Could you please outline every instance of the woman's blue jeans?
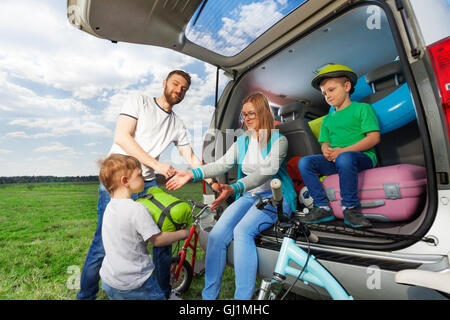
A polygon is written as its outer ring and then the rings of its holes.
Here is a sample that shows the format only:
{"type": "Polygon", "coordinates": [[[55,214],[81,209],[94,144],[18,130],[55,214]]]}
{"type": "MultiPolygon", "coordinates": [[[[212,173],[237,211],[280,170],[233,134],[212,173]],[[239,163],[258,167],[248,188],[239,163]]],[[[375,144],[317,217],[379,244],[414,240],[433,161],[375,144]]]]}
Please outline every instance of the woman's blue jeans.
{"type": "MultiPolygon", "coordinates": [[[[103,215],[107,205],[110,201],[110,197],[104,186],[100,183],[99,190],[99,196],[97,206],[97,212],[98,218],[96,231],[85,261],[80,280],[80,290],[77,295],[77,299],[90,300],[94,300],[99,290],[99,283],[100,277],[99,273],[105,253],[102,241],[102,227],[103,215]]],[[[170,295],[171,290],[170,283],[170,270],[172,250],[172,245],[162,247],[153,247],[153,261],[155,265],[154,273],[167,299],[170,295]]],[[[149,187],[158,186],[155,180],[145,182],[145,187],[143,192],[132,195],[133,201],[144,194],[149,187]]]]}
{"type": "MultiPolygon", "coordinates": [[[[277,215],[266,210],[258,210],[254,205],[259,198],[253,197],[249,193],[245,193],[228,207],[224,212],[211,231],[208,236],[205,264],[205,287],[202,293],[203,300],[212,300],[217,299],[221,286],[222,278],[226,264],[227,248],[230,242],[234,239],[234,264],[236,289],[234,299],[251,299],[254,289],[258,265],[257,251],[254,239],[256,235],[273,225],[277,219],[277,215]]],[[[291,210],[286,201],[283,201],[283,209],[286,214],[290,214],[291,210]]],[[[267,198],[272,196],[271,190],[259,194],[263,198],[267,198]]],[[[276,211],[274,207],[268,206],[269,210],[276,211]]]]}
{"type": "Polygon", "coordinates": [[[358,207],[360,204],[357,194],[358,180],[358,172],[372,168],[373,164],[370,158],[362,152],[355,152],[351,151],[342,153],[337,157],[335,162],[329,161],[322,155],[317,155],[305,156],[299,160],[298,165],[303,181],[307,187],[309,193],[313,199],[315,206],[328,206],[328,199],[317,174],[324,175],[339,174],[339,184],[342,201],[342,206],[349,207],[358,207]]]}

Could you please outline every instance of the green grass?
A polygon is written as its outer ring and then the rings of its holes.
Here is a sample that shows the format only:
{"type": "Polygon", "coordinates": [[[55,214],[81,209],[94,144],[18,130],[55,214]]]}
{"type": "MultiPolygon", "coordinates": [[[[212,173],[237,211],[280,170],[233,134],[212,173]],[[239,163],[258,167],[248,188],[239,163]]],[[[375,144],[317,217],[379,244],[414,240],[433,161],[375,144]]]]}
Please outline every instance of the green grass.
{"type": "MultiPolygon", "coordinates": [[[[77,271],[82,269],[97,223],[97,183],[38,183],[34,184],[20,184],[0,185],[0,300],[67,300],[76,299],[77,271]]],[[[170,193],[184,200],[202,201],[202,184],[192,184],[170,193]]],[[[234,292],[234,272],[228,265],[224,275],[220,299],[232,299],[234,292]]],[[[200,299],[204,283],[204,276],[197,276],[194,280],[189,291],[183,295],[183,299],[200,299]]],[[[97,299],[107,299],[106,294],[101,290],[97,299]]],[[[198,259],[205,254],[199,246],[198,259]]]]}

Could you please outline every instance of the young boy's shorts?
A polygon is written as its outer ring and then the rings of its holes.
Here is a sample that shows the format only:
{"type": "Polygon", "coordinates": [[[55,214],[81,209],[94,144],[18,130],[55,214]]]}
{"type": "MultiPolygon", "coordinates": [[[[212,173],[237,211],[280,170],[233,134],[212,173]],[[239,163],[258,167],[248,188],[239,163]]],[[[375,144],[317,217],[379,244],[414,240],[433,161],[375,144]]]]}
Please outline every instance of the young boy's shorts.
{"type": "Polygon", "coordinates": [[[141,287],[135,289],[129,290],[122,290],[111,287],[102,281],[102,287],[103,289],[111,300],[166,300],[165,296],[162,291],[155,276],[152,274],[143,284],[141,287]]]}

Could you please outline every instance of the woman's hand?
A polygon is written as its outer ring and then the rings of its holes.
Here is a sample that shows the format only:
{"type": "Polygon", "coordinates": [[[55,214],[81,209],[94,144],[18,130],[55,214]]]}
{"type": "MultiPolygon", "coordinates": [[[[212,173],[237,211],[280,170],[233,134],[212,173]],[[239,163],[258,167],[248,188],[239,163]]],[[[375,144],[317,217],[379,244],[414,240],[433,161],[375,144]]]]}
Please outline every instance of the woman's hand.
{"type": "Polygon", "coordinates": [[[219,193],[220,191],[220,184],[218,182],[214,182],[211,186],[212,189],[215,193],[219,193]]]}
{"type": "Polygon", "coordinates": [[[168,180],[166,184],[166,188],[169,190],[176,190],[183,186],[184,185],[192,179],[193,179],[193,175],[192,171],[188,170],[173,170],[175,171],[175,175],[169,180],[168,180]]]}
{"type": "Polygon", "coordinates": [[[223,201],[224,201],[233,194],[234,190],[230,185],[224,184],[219,184],[218,187],[219,196],[212,202],[211,206],[211,210],[213,211],[223,203],[223,201]]]}

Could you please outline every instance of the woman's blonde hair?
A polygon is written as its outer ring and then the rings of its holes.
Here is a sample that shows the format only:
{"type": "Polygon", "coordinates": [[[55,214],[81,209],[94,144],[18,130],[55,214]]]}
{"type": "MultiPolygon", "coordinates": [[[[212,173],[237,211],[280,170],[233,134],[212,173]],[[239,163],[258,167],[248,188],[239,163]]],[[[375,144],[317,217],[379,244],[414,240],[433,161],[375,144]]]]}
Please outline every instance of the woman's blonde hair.
{"type": "Polygon", "coordinates": [[[100,167],[99,179],[100,181],[108,192],[110,194],[119,187],[120,182],[120,178],[123,176],[130,177],[135,169],[141,168],[140,162],[135,158],[131,156],[118,154],[112,154],[105,159],[98,161],[100,167]]]}
{"type": "MultiPolygon", "coordinates": [[[[273,113],[268,101],[266,97],[261,93],[257,92],[249,95],[242,101],[242,106],[247,103],[251,103],[255,108],[256,113],[258,117],[258,127],[256,128],[258,140],[261,146],[264,142],[269,143],[271,137],[272,131],[275,127],[275,121],[273,113]],[[260,136],[262,138],[266,137],[266,141],[259,141],[260,136]]],[[[247,131],[246,125],[245,130],[247,131]]]]}

